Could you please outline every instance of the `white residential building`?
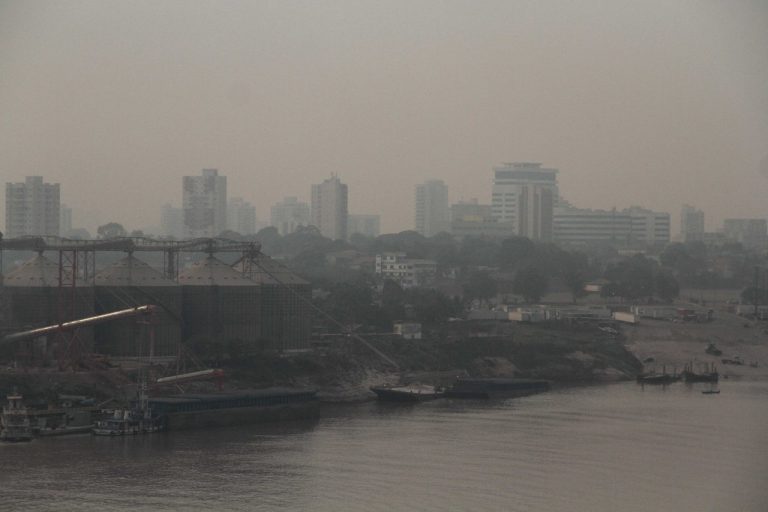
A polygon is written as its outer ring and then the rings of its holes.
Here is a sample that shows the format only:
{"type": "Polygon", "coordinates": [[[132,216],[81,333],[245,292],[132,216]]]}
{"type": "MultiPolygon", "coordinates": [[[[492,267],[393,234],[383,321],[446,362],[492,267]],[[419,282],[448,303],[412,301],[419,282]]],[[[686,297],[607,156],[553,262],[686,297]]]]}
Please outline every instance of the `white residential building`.
{"type": "Polygon", "coordinates": [[[684,205],[681,210],[681,241],[701,240],[705,231],[704,212],[689,205],[684,205]]]}
{"type": "Polygon", "coordinates": [[[201,176],[183,176],[183,186],[182,203],[184,222],[184,236],[189,238],[202,237],[213,237],[217,236],[226,229],[227,213],[227,177],[218,175],[217,169],[203,169],[201,176]]]}
{"type": "Polygon", "coordinates": [[[240,197],[231,198],[227,203],[227,229],[238,233],[242,235],[251,235],[256,233],[257,227],[257,220],[255,207],[249,202],[240,197]]]}
{"type": "Polygon", "coordinates": [[[726,239],[740,243],[745,247],[755,249],[765,249],[768,238],[768,224],[765,219],[754,218],[756,219],[724,219],[723,232],[726,239]]]}
{"type": "Polygon", "coordinates": [[[388,279],[397,282],[401,287],[406,288],[418,286],[426,286],[432,283],[436,275],[437,269],[436,261],[423,259],[408,258],[405,253],[398,253],[390,252],[376,255],[375,266],[375,272],[383,279],[388,279]]]}
{"type": "Polygon", "coordinates": [[[184,234],[184,212],[182,208],[175,207],[169,204],[165,204],[162,208],[161,213],[161,229],[163,236],[168,236],[177,239],[183,238],[184,234]]]}
{"type": "Polygon", "coordinates": [[[60,231],[60,185],[56,183],[52,184],[43,182],[43,176],[27,176],[24,183],[6,183],[6,230],[4,234],[5,238],[12,238],[24,236],[59,235],[60,231]]]}
{"type": "Polygon", "coordinates": [[[430,237],[442,232],[450,232],[450,215],[448,193],[448,188],[442,180],[430,180],[415,186],[415,230],[426,237],[430,237]]]}
{"type": "Polygon", "coordinates": [[[554,208],[553,223],[554,239],[559,243],[587,245],[585,244],[603,243],[621,247],[653,245],[670,242],[670,214],[665,212],[656,212],[638,207],[621,210],[601,210],[581,209],[568,206],[559,206],[554,208]]]}
{"type": "Polygon", "coordinates": [[[356,233],[373,238],[378,237],[380,233],[380,216],[371,214],[350,214],[348,217],[348,232],[350,236],[356,233]]]}
{"type": "Polygon", "coordinates": [[[300,226],[308,226],[310,223],[310,209],[307,203],[298,201],[297,197],[285,197],[281,202],[274,204],[271,208],[271,225],[278,229],[279,234],[284,236],[293,233],[300,226]]]}
{"type": "Polygon", "coordinates": [[[542,168],[540,163],[524,162],[513,162],[494,167],[494,179],[492,193],[492,215],[497,222],[513,224],[515,234],[538,240],[550,241],[553,237],[553,209],[558,200],[557,169],[542,168]]]}
{"type": "Polygon", "coordinates": [[[346,240],[347,236],[348,206],[348,186],[342,183],[336,175],[332,175],[329,179],[324,180],[321,184],[312,185],[311,192],[311,223],[319,229],[322,235],[333,240],[346,240]]]}

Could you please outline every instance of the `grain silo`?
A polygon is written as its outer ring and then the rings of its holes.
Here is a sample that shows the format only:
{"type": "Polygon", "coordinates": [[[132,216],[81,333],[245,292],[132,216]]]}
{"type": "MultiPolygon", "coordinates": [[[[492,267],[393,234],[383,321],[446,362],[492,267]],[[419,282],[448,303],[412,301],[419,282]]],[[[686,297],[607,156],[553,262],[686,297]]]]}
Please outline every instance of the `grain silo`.
{"type": "MultiPolygon", "coordinates": [[[[159,306],[151,319],[154,326],[154,356],[172,356],[178,354],[178,345],[181,339],[181,288],[174,282],[166,278],[158,271],[131,254],[100,271],[95,277],[96,311],[101,314],[141,305],[150,304],[159,306]]],[[[147,319],[129,318],[112,321],[95,327],[96,351],[104,354],[127,357],[146,356],[150,353],[146,324],[139,323],[147,319]]]]}
{"type": "Polygon", "coordinates": [[[308,348],[311,328],[311,286],[309,282],[301,278],[268,256],[260,253],[243,256],[233,267],[258,284],[261,290],[262,337],[269,342],[271,346],[279,350],[296,350],[308,348]]]}
{"type": "MultiPolygon", "coordinates": [[[[94,315],[94,292],[92,284],[78,283],[76,287],[59,287],[59,265],[40,253],[7,274],[4,279],[4,284],[9,322],[12,330],[16,331],[51,325],[64,321],[88,317],[94,315]]],[[[78,331],[78,337],[84,350],[91,350],[93,346],[93,328],[83,328],[78,331]]]]}
{"type": "Polygon", "coordinates": [[[260,338],[260,291],[258,285],[223,262],[211,255],[191,265],[179,274],[178,282],[182,287],[182,300],[184,325],[182,338],[186,341],[193,337],[201,336],[217,342],[227,342],[231,340],[239,340],[249,344],[255,344],[260,338]]]}

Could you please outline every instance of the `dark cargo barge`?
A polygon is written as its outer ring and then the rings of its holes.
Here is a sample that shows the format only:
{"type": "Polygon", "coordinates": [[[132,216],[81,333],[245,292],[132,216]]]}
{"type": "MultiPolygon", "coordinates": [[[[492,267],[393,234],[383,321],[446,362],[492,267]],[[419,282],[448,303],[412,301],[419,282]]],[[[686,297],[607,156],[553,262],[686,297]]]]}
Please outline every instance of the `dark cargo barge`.
{"type": "Polygon", "coordinates": [[[237,391],[226,393],[198,394],[188,394],[148,398],[148,405],[153,414],[162,419],[165,427],[169,430],[174,430],[237,425],[251,423],[300,419],[317,417],[319,413],[319,403],[315,390],[300,390],[284,388],[270,388],[259,390],[237,391]]]}
{"type": "Polygon", "coordinates": [[[445,393],[445,397],[458,398],[509,398],[525,396],[542,392],[549,391],[551,386],[549,381],[541,380],[506,378],[459,378],[445,393]]]}

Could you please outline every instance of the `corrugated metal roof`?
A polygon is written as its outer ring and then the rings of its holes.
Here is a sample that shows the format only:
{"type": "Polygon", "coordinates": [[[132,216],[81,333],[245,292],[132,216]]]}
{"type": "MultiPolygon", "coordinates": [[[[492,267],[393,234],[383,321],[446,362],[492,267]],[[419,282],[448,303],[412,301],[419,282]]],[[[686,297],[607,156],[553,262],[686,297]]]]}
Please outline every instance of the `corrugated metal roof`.
{"type": "Polygon", "coordinates": [[[178,286],[175,282],[164,277],[162,273],[152,268],[146,263],[131,255],[129,255],[104,269],[95,276],[95,284],[98,286],[135,286],[142,287],[165,286],[178,286]]]}
{"type": "Polygon", "coordinates": [[[6,275],[4,281],[4,286],[33,287],[47,287],[58,286],[59,274],[59,269],[58,264],[40,254],[24,263],[6,275]]]}
{"type": "Polygon", "coordinates": [[[257,286],[257,283],[251,280],[228,265],[212,256],[194,263],[180,274],[178,280],[179,284],[187,286],[210,286],[214,285],[225,286],[257,286]]]}
{"type": "Polygon", "coordinates": [[[249,268],[248,277],[259,284],[309,285],[309,282],[301,278],[292,272],[286,267],[268,256],[262,254],[252,257],[252,262],[246,262],[247,256],[241,259],[233,265],[234,269],[243,274],[249,268]]]}

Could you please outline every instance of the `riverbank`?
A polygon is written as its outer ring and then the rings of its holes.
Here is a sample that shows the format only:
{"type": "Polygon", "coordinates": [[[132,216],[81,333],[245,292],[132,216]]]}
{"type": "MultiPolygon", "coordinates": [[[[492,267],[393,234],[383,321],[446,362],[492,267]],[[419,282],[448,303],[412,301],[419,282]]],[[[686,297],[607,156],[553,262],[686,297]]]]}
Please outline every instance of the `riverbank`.
{"type": "MultiPolygon", "coordinates": [[[[225,389],[238,389],[282,386],[315,388],[323,401],[357,401],[373,398],[369,388],[375,385],[417,382],[447,386],[459,375],[478,377],[510,376],[545,379],[560,383],[606,382],[634,378],[641,368],[639,361],[624,346],[622,336],[613,336],[591,326],[572,326],[557,324],[519,324],[503,323],[493,335],[473,337],[445,331],[423,340],[407,340],[390,337],[371,337],[368,342],[397,363],[398,368],[394,368],[358,341],[350,338],[340,339],[321,349],[292,355],[269,353],[253,354],[230,361],[209,361],[210,367],[223,367],[227,376],[225,389]]],[[[96,372],[58,372],[54,370],[5,370],[0,373],[0,393],[15,387],[30,399],[43,400],[62,394],[88,395],[100,399],[115,398],[119,401],[129,400],[135,390],[133,371],[115,368],[96,372]]],[[[192,383],[190,389],[201,390],[211,383],[192,383]]]]}

